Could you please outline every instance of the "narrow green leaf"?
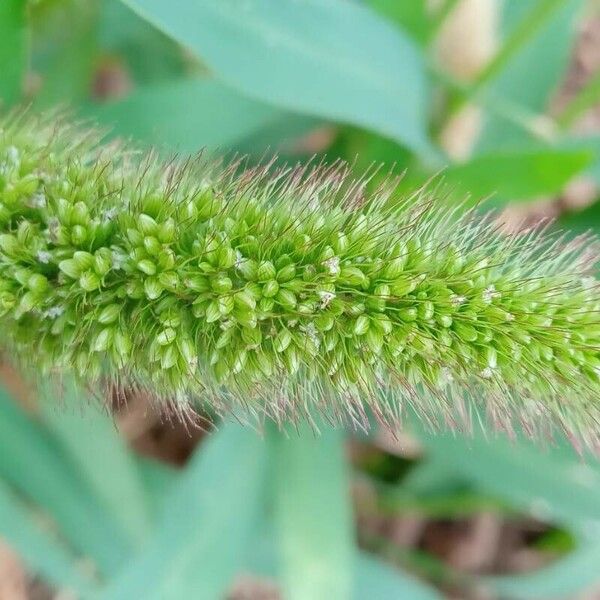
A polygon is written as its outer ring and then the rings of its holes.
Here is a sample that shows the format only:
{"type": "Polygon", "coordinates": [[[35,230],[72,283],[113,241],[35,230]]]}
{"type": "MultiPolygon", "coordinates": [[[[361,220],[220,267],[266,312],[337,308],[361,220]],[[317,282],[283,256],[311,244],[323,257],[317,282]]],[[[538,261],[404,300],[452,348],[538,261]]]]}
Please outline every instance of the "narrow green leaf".
{"type": "Polygon", "coordinates": [[[0,534],[26,563],[31,572],[41,575],[48,581],[65,590],[70,590],[88,598],[94,588],[94,584],[85,574],[83,570],[79,570],[76,565],[76,557],[70,553],[64,548],[51,536],[49,531],[44,531],[19,499],[4,483],[0,480],[0,534]]]}
{"type": "Polygon", "coordinates": [[[566,130],[576,122],[578,118],[600,103],[600,69],[596,74],[592,76],[562,110],[557,119],[557,121],[561,128],[566,130]]]}
{"type": "Polygon", "coordinates": [[[86,113],[102,123],[115,128],[115,133],[121,136],[128,136],[164,148],[186,152],[193,152],[205,147],[213,149],[233,147],[264,129],[286,119],[286,113],[257,101],[247,99],[213,79],[190,79],[144,88],[121,101],[86,108],[86,113]]]}
{"type": "MultiPolygon", "coordinates": [[[[440,600],[441,596],[434,588],[410,575],[379,560],[375,556],[356,550],[352,567],[352,589],[351,596],[352,600],[390,600],[394,599],[421,600],[440,600]]],[[[278,538],[273,531],[270,523],[267,523],[265,528],[253,543],[253,550],[246,563],[244,571],[275,579],[280,579],[282,562],[279,550],[278,538]]],[[[317,595],[316,599],[326,596],[317,595]]],[[[319,556],[321,551],[317,550],[319,556]]]]}
{"type": "Polygon", "coordinates": [[[32,60],[36,72],[40,75],[41,87],[33,100],[38,107],[53,107],[58,103],[74,106],[88,98],[92,90],[94,70],[97,65],[98,47],[96,29],[98,18],[98,2],[94,0],[64,0],[59,3],[48,3],[40,5],[34,13],[32,60]]]}
{"type": "Polygon", "coordinates": [[[454,190],[460,200],[468,193],[476,201],[492,194],[495,199],[502,201],[526,200],[559,192],[572,177],[581,172],[590,165],[593,159],[593,154],[587,150],[540,149],[503,151],[478,156],[463,164],[450,167],[444,174],[445,182],[454,190]]]}
{"type": "Polygon", "coordinates": [[[243,3],[233,0],[205,0],[178,4],[176,8],[159,0],[126,0],[127,4],[161,30],[197,54],[220,79],[251,97],[298,112],[359,125],[396,139],[418,152],[430,156],[434,154],[426,133],[427,87],[423,57],[413,42],[400,31],[360,4],[341,0],[247,0],[243,3]]]}
{"type": "Polygon", "coordinates": [[[581,535],[578,546],[574,551],[547,567],[539,569],[533,572],[519,575],[487,578],[484,579],[494,593],[502,597],[517,600],[562,599],[575,597],[598,582],[598,564],[600,564],[600,543],[596,535],[590,531],[585,536],[581,535]]]}
{"type": "Polygon", "coordinates": [[[104,0],[101,4],[98,32],[99,43],[103,51],[117,57],[136,84],[146,86],[183,77],[190,68],[190,59],[179,45],[142,19],[119,0],[104,0]]]}
{"type": "Polygon", "coordinates": [[[491,60],[478,75],[474,87],[481,87],[490,81],[507,66],[518,52],[532,40],[564,2],[564,0],[539,0],[531,4],[531,8],[522,20],[518,22],[511,32],[503,42],[498,51],[491,60]]]}
{"type": "Polygon", "coordinates": [[[165,500],[164,516],[151,543],[109,586],[102,598],[109,600],[140,598],[147,600],[178,600],[182,598],[220,599],[245,560],[245,554],[256,529],[262,503],[267,456],[266,445],[254,431],[234,424],[227,424],[207,441],[194,456],[165,500]]]}
{"type": "Polygon", "coordinates": [[[298,433],[291,433],[289,439],[282,433],[272,430],[271,439],[275,462],[275,521],[279,535],[282,566],[282,583],[285,597],[289,600],[310,600],[316,598],[338,600],[351,598],[354,552],[352,513],[349,492],[349,479],[344,455],[343,432],[325,428],[318,437],[307,425],[301,425],[298,433]]]}
{"type": "Polygon", "coordinates": [[[143,457],[137,457],[137,465],[148,499],[152,514],[155,519],[164,513],[166,498],[171,488],[177,479],[180,473],[177,469],[160,461],[143,457]]]}
{"type": "Polygon", "coordinates": [[[597,232],[600,231],[600,203],[598,200],[592,204],[579,211],[575,211],[563,214],[559,220],[559,224],[561,228],[576,234],[585,233],[591,231],[597,232]]]}
{"type": "MultiPolygon", "coordinates": [[[[513,15],[513,25],[506,38],[514,47],[509,52],[503,52],[506,58],[496,64],[491,75],[486,76],[488,85],[486,94],[521,107],[527,111],[542,115],[546,110],[550,96],[560,82],[568,63],[573,41],[576,33],[575,20],[582,6],[582,0],[534,0],[526,3],[521,0],[507,0],[504,10],[513,15]]],[[[477,146],[480,151],[488,151],[531,140],[532,135],[523,128],[498,115],[489,115],[477,146]]]]}
{"type": "Polygon", "coordinates": [[[75,466],[60,452],[55,443],[40,426],[25,416],[9,398],[5,391],[0,388],[0,477],[31,501],[47,511],[56,521],[61,532],[75,548],[95,561],[101,572],[109,574],[119,568],[128,553],[127,543],[111,517],[104,512],[90,491],[77,476],[75,466]]]}
{"type": "Polygon", "coordinates": [[[17,102],[21,97],[27,63],[28,48],[26,14],[27,0],[1,0],[0,5],[0,102],[5,106],[17,102]]]}
{"type": "Polygon", "coordinates": [[[453,436],[449,434],[423,434],[419,435],[432,460],[438,461],[484,490],[492,493],[544,520],[553,519],[569,524],[574,523],[584,526],[600,519],[600,470],[585,464],[572,453],[556,449],[543,450],[524,440],[513,442],[499,435],[489,440],[479,433],[471,437],[453,436]]]}
{"type": "Polygon", "coordinates": [[[376,558],[365,553],[361,553],[358,557],[355,569],[355,579],[356,583],[352,596],[354,600],[390,600],[394,598],[404,598],[412,600],[441,600],[442,596],[433,588],[408,575],[385,564],[376,558]]]}
{"type": "Polygon", "coordinates": [[[418,43],[425,45],[429,38],[433,22],[428,13],[428,9],[425,0],[414,0],[410,2],[399,2],[396,0],[367,0],[367,5],[386,18],[409,33],[418,43]]]}
{"type": "Polygon", "coordinates": [[[133,456],[127,449],[113,422],[92,400],[82,402],[81,390],[70,381],[64,380],[59,401],[57,403],[57,390],[44,385],[41,405],[45,420],[58,442],[66,451],[78,467],[80,473],[97,497],[129,536],[133,545],[137,545],[144,539],[151,525],[147,500],[133,456]]]}

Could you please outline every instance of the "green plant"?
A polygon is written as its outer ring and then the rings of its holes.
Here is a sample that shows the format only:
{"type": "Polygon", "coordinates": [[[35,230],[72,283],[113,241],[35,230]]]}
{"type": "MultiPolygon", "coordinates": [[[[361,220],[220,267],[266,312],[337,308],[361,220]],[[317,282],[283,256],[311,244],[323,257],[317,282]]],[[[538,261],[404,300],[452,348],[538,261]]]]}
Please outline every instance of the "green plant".
{"type": "MultiPolygon", "coordinates": [[[[402,574],[405,566],[444,589],[457,585],[467,597],[471,583],[503,598],[571,597],[597,581],[600,478],[596,458],[584,465],[555,428],[552,449],[523,441],[523,431],[545,433],[549,415],[595,445],[595,374],[591,368],[598,348],[592,306],[598,298],[595,289],[584,291],[575,262],[585,263],[583,247],[559,258],[561,243],[553,234],[504,239],[509,248],[486,237],[488,217],[470,201],[493,195],[495,206],[527,211],[528,200],[557,197],[576,176],[600,183],[598,134],[576,137],[570,126],[598,100],[598,77],[593,75],[561,110],[548,110],[565,71],[583,15],[584,0],[505,0],[497,3],[497,46],[469,82],[454,80],[435,47],[462,2],[414,0],[198,0],[169,3],[153,0],[5,0],[0,6],[0,99],[3,108],[24,101],[42,110],[62,103],[121,138],[134,137],[135,145],[98,146],[99,135],[92,132],[76,153],[65,149],[88,131],[62,121],[50,145],[60,149],[55,158],[33,152],[53,175],[66,175],[59,157],[69,155],[70,170],[90,185],[78,198],[75,181],[66,195],[50,184],[47,207],[32,206],[0,223],[0,233],[17,238],[19,255],[2,254],[0,271],[7,313],[0,318],[4,356],[36,371],[32,347],[62,384],[40,386],[39,413],[28,414],[0,391],[0,535],[16,549],[31,573],[82,598],[222,598],[238,573],[248,571],[274,578],[286,599],[305,600],[325,595],[333,599],[440,598],[437,591],[402,574]],[[128,245],[123,216],[113,221],[104,241],[73,242],[95,227],[85,221],[118,204],[122,182],[141,181],[162,191],[161,158],[147,159],[144,147],[155,147],[161,155],[235,150],[247,155],[250,169],[276,149],[281,163],[308,162],[315,151],[324,164],[348,160],[346,187],[375,163],[387,165],[365,183],[361,206],[347,211],[347,224],[378,211],[414,227],[409,256],[431,266],[445,282],[451,275],[439,259],[454,241],[468,262],[489,252],[508,261],[509,276],[531,279],[534,266],[555,282],[563,260],[569,274],[556,293],[568,312],[587,297],[590,302],[572,324],[560,309],[558,319],[577,334],[559,347],[561,331],[526,321],[526,313],[502,326],[522,328],[511,348],[496,349],[494,377],[488,378],[485,336],[452,342],[451,393],[432,393],[437,368],[448,361],[438,342],[454,332],[467,306],[451,307],[459,316],[448,329],[425,320],[427,297],[386,298],[383,310],[364,302],[370,326],[375,312],[421,341],[401,351],[402,362],[389,356],[389,335],[382,345],[373,332],[347,331],[342,359],[362,369],[357,384],[344,375],[329,390],[301,381],[311,354],[297,345],[298,325],[292,327],[288,349],[275,355],[274,371],[295,395],[309,391],[310,406],[280,405],[275,418],[310,416],[320,436],[304,425],[284,432],[265,426],[266,443],[255,432],[212,418],[219,426],[179,472],[133,453],[82,385],[74,386],[68,373],[79,371],[79,382],[96,380],[99,372],[123,383],[138,381],[181,409],[210,399],[238,416],[273,406],[269,383],[249,383],[248,354],[243,369],[217,384],[209,353],[216,343],[208,324],[194,342],[205,341],[199,357],[204,379],[181,386],[187,366],[179,349],[154,351],[139,339],[145,329],[156,340],[167,327],[155,308],[173,297],[187,307],[192,297],[166,287],[159,299],[109,297],[126,280],[150,279],[130,256],[131,272],[108,272],[99,288],[87,292],[57,266],[80,251],[94,254],[104,244],[128,245]],[[516,532],[523,517],[546,522],[562,541],[546,539],[558,561],[528,574],[485,577],[452,570],[426,542],[400,549],[387,529],[367,538],[359,492],[356,523],[350,511],[349,485],[368,493],[389,518],[445,519],[472,518],[484,510],[516,532]],[[417,457],[383,457],[379,435],[357,433],[363,403],[384,408],[388,426],[399,420],[422,449],[417,457]],[[477,109],[481,128],[460,163],[443,152],[438,135],[466,106],[477,109]],[[52,262],[41,262],[35,251],[47,216],[58,211],[59,198],[67,199],[64,245],[41,241],[52,262]],[[392,480],[356,464],[352,472],[343,446],[365,445],[392,469],[392,480]],[[58,293],[74,319],[74,343],[61,346],[47,333],[60,319],[52,304],[58,293]],[[114,353],[120,325],[142,306],[152,306],[131,324],[133,355],[114,353]],[[387,167],[405,175],[390,198],[401,205],[381,204],[378,186],[387,167]],[[368,355],[387,365],[378,376],[393,375],[378,389],[395,391],[376,397],[361,375],[375,376],[368,355]],[[446,164],[444,193],[430,185],[412,207],[405,198],[446,164]],[[312,401],[337,421],[348,408],[347,385],[354,398],[348,432],[322,421],[312,401]],[[100,323],[96,300],[119,305],[119,319],[100,323]],[[536,352],[550,335],[554,354],[548,382],[541,381],[549,351],[536,352]],[[484,410],[501,429],[513,427],[511,443],[490,432],[484,410]],[[418,309],[415,322],[399,322],[399,307],[418,309]],[[454,211],[445,231],[424,225],[454,211]],[[413,246],[417,237],[434,241],[437,254],[413,246]],[[516,362],[509,353],[526,345],[531,334],[532,348],[516,362]],[[299,371],[290,375],[289,349],[294,348],[299,371]],[[144,178],[139,165],[149,161],[156,177],[144,178]],[[512,381],[524,374],[510,390],[501,388],[499,374],[512,381]],[[100,184],[116,193],[94,202],[100,184]],[[540,262],[553,238],[552,264],[540,262]],[[430,428],[441,423],[455,428],[448,434],[430,428]],[[413,418],[413,405],[426,424],[413,418]],[[479,243],[465,243],[479,231],[479,243]],[[407,410],[397,415],[398,399],[407,410]],[[530,399],[517,392],[535,390],[530,399]]],[[[241,193],[240,166],[226,176],[213,159],[203,158],[183,169],[191,191],[210,175],[214,190],[241,193]]],[[[347,309],[372,296],[380,277],[360,266],[370,287],[332,285],[347,309]]],[[[598,229],[598,202],[562,221],[567,231],[598,229]]],[[[531,295],[519,282],[480,310],[487,320],[494,307],[505,308],[514,291],[531,295]]],[[[35,148],[48,133],[43,126],[13,142],[22,163],[27,138],[35,148]]],[[[181,241],[194,227],[187,221],[176,230],[176,259],[193,251],[181,241]]],[[[111,258],[103,250],[82,283],[89,286],[111,258]]],[[[177,199],[150,216],[168,219],[184,195],[180,187],[168,197],[177,199]]],[[[264,209],[290,219],[300,207],[276,201],[264,209]]],[[[274,301],[278,330],[297,312],[274,301]]],[[[296,267],[321,266],[317,251],[294,260],[296,267]]],[[[476,305],[486,290],[475,277],[468,297],[476,305]]],[[[377,242],[367,256],[391,256],[395,249],[377,242]]],[[[238,269],[226,270],[233,288],[246,283],[238,269]]],[[[552,293],[542,287],[534,291],[549,312],[552,293]]],[[[498,263],[480,269],[485,278],[498,277],[498,263]]],[[[386,239],[407,234],[377,225],[386,239]]],[[[139,202],[129,216],[138,224],[142,207],[139,202]]],[[[404,270],[417,281],[424,267],[404,270]]],[[[359,320],[345,312],[335,322],[359,320]]],[[[446,314],[438,293],[434,308],[446,314]]],[[[268,243],[269,254],[278,256],[276,243],[268,243]]],[[[324,215],[337,218],[330,201],[324,215]]],[[[223,217],[210,226],[224,230],[223,217]]],[[[20,124],[32,127],[31,112],[20,124]]],[[[11,183],[22,179],[9,168],[11,183]]]]}
{"type": "Polygon", "coordinates": [[[391,184],[370,194],[335,166],[274,171],[259,167],[245,171],[206,162],[164,163],[151,155],[136,157],[126,148],[97,145],[98,132],[57,124],[55,116],[38,119],[20,113],[3,123],[0,144],[2,183],[0,191],[0,298],[7,340],[17,356],[32,356],[49,372],[74,369],[84,382],[93,383],[103,376],[145,387],[184,411],[196,394],[218,411],[245,408],[277,418],[322,412],[366,424],[365,406],[391,428],[408,401],[424,416],[457,423],[468,419],[459,409],[467,392],[505,426],[516,416],[526,428],[541,429],[551,421],[594,444],[596,432],[600,329],[598,288],[588,275],[595,257],[588,240],[565,244],[549,235],[505,236],[487,219],[431,206],[436,198],[426,191],[402,201],[391,184]]]}

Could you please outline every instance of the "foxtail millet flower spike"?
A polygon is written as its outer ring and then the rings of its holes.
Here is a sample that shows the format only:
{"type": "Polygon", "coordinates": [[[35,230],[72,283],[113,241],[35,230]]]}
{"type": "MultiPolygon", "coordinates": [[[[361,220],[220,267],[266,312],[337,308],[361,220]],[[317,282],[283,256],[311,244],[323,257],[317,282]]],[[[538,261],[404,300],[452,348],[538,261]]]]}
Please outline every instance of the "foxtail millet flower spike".
{"type": "Polygon", "coordinates": [[[436,205],[429,191],[399,201],[392,184],[368,194],[363,181],[351,180],[343,166],[281,169],[226,167],[203,158],[167,163],[116,144],[101,146],[99,131],[72,125],[57,116],[38,117],[18,112],[0,121],[0,320],[3,346],[23,361],[51,373],[75,373],[83,382],[122,381],[142,386],[183,411],[198,398],[219,411],[246,411],[281,419],[308,416],[316,410],[363,427],[367,408],[384,424],[396,426],[408,404],[430,422],[461,426],[468,424],[473,410],[482,409],[501,427],[517,423],[533,433],[554,424],[594,447],[600,438],[600,292],[590,274],[596,257],[590,239],[566,242],[547,233],[504,235],[489,218],[436,205]]]}

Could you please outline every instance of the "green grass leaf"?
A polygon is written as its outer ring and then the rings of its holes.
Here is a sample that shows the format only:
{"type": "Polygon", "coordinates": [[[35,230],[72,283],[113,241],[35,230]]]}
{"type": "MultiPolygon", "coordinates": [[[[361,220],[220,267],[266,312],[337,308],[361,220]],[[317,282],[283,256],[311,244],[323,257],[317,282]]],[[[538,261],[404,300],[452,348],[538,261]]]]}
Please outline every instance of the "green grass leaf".
{"type": "Polygon", "coordinates": [[[0,389],[0,477],[31,502],[48,512],[56,522],[61,532],[77,550],[93,559],[103,574],[110,574],[119,568],[129,551],[125,538],[110,516],[103,510],[89,490],[77,476],[75,466],[60,452],[55,443],[39,425],[27,417],[10,399],[4,390],[0,389]]]}
{"type": "Polygon", "coordinates": [[[360,553],[355,568],[355,586],[352,597],[355,600],[389,600],[395,598],[404,598],[412,600],[441,600],[442,596],[433,588],[406,574],[387,565],[374,557],[364,553],[360,553]]]}
{"type": "Polygon", "coordinates": [[[138,545],[145,538],[151,526],[148,502],[141,478],[132,454],[128,450],[114,423],[98,406],[93,400],[81,398],[81,389],[74,386],[72,382],[65,380],[61,396],[57,405],[56,390],[49,387],[44,387],[41,405],[45,421],[57,440],[78,467],[78,471],[93,491],[95,495],[127,534],[133,546],[138,545]]]}
{"type": "Polygon", "coordinates": [[[4,106],[13,104],[19,100],[21,96],[27,62],[28,49],[26,12],[27,0],[1,0],[0,5],[0,101],[4,106]]]}
{"type": "Polygon", "coordinates": [[[85,113],[103,124],[113,127],[116,134],[156,145],[161,148],[186,152],[194,152],[204,147],[212,149],[236,146],[266,128],[286,120],[289,115],[283,111],[254,100],[246,98],[213,79],[189,79],[140,89],[124,100],[95,106],[87,107],[85,113]]]}
{"type": "Polygon", "coordinates": [[[396,139],[420,153],[431,156],[434,152],[426,134],[428,92],[423,58],[415,44],[408,37],[365,7],[341,0],[311,0],[300,3],[290,0],[248,0],[242,3],[232,0],[206,0],[179,3],[176,8],[159,0],[126,0],[127,4],[157,27],[197,54],[221,80],[251,97],[291,110],[333,120],[353,123],[396,139]]]}
{"type": "Polygon", "coordinates": [[[146,86],[183,77],[190,69],[190,59],[179,45],[139,17],[119,0],[102,0],[98,28],[99,44],[104,52],[117,59],[136,84],[146,86]]]}
{"type": "MultiPolygon", "coordinates": [[[[506,54],[507,58],[494,71],[493,78],[488,77],[486,95],[499,98],[537,114],[545,112],[550,96],[558,85],[566,69],[576,30],[574,23],[582,5],[582,0],[564,0],[558,3],[547,0],[509,0],[505,4],[504,10],[510,22],[510,29],[505,39],[511,40],[511,33],[521,28],[523,22],[544,3],[552,7],[545,17],[543,23],[538,23],[536,27],[521,32],[517,49],[506,54]]],[[[522,127],[512,124],[502,117],[489,114],[485,126],[477,146],[480,151],[489,151],[518,143],[527,143],[531,137],[522,127]]],[[[503,53],[502,47],[498,53],[503,53]]]]}
{"type": "Polygon", "coordinates": [[[527,200],[558,193],[573,176],[581,172],[592,163],[593,155],[589,150],[533,149],[531,150],[508,150],[477,156],[465,163],[450,167],[444,173],[444,180],[461,201],[468,193],[475,201],[490,195],[499,201],[527,200]]]}
{"type": "Polygon", "coordinates": [[[256,529],[262,503],[267,457],[265,442],[253,431],[234,424],[227,424],[210,438],[196,453],[164,501],[164,516],[151,543],[110,585],[102,598],[108,600],[139,598],[162,600],[192,598],[212,600],[221,597],[244,562],[246,552],[256,529]]]}
{"type": "Polygon", "coordinates": [[[6,484],[0,481],[0,534],[26,563],[31,572],[40,575],[50,582],[61,588],[75,592],[83,597],[89,597],[95,587],[94,582],[81,570],[76,567],[76,557],[54,539],[50,532],[44,530],[17,496],[6,484]]]}
{"type": "Polygon", "coordinates": [[[476,433],[472,438],[449,434],[423,434],[419,437],[428,452],[429,458],[445,465],[451,471],[476,485],[479,489],[487,491],[544,520],[556,520],[567,524],[578,523],[580,527],[600,519],[600,470],[591,465],[583,464],[573,451],[561,447],[542,450],[526,440],[510,441],[499,434],[490,439],[476,433]]]}
{"type": "Polygon", "coordinates": [[[279,534],[284,595],[289,600],[309,600],[320,597],[335,600],[351,598],[354,554],[353,529],[348,473],[344,455],[343,432],[325,428],[319,437],[306,425],[301,425],[298,433],[292,431],[287,439],[284,433],[275,432],[271,433],[272,451],[275,461],[275,515],[276,527],[279,534]]]}
{"type": "Polygon", "coordinates": [[[598,582],[598,564],[600,564],[600,544],[596,535],[590,533],[587,537],[581,539],[577,548],[568,555],[547,567],[539,569],[531,573],[509,576],[484,578],[484,582],[500,597],[518,600],[527,600],[571,598],[598,582]]]}
{"type": "Polygon", "coordinates": [[[428,13],[428,9],[425,0],[414,0],[410,2],[399,2],[396,0],[367,0],[366,4],[378,13],[390,20],[390,21],[406,31],[420,44],[425,45],[430,37],[433,22],[428,13]]]}
{"type": "Polygon", "coordinates": [[[42,3],[35,7],[33,22],[32,53],[33,67],[40,76],[41,87],[34,98],[35,105],[44,108],[53,107],[58,103],[75,106],[90,97],[98,55],[97,31],[98,13],[98,3],[94,1],[64,0],[59,3],[42,3]]]}

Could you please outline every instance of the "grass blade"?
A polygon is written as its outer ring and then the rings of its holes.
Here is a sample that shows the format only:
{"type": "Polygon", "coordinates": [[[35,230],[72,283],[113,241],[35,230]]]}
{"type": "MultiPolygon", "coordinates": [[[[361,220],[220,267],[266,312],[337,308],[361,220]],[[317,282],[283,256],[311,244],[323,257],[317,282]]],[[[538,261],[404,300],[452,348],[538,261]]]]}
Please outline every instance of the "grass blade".
{"type": "Polygon", "coordinates": [[[181,474],[170,495],[165,501],[165,513],[156,535],[146,550],[111,584],[102,598],[106,600],[129,600],[134,597],[148,600],[178,600],[182,598],[193,598],[211,600],[222,597],[244,560],[244,556],[255,530],[261,508],[267,454],[266,445],[255,432],[229,423],[210,438],[193,457],[185,472],[181,474]]]}
{"type": "Polygon", "coordinates": [[[292,433],[288,439],[283,433],[272,431],[271,441],[275,458],[275,517],[280,540],[282,559],[282,583],[287,600],[311,600],[315,598],[326,598],[330,600],[340,600],[351,598],[354,554],[353,528],[347,468],[344,455],[343,432],[338,430],[325,429],[319,438],[307,425],[302,425],[298,434],[292,433]]]}

